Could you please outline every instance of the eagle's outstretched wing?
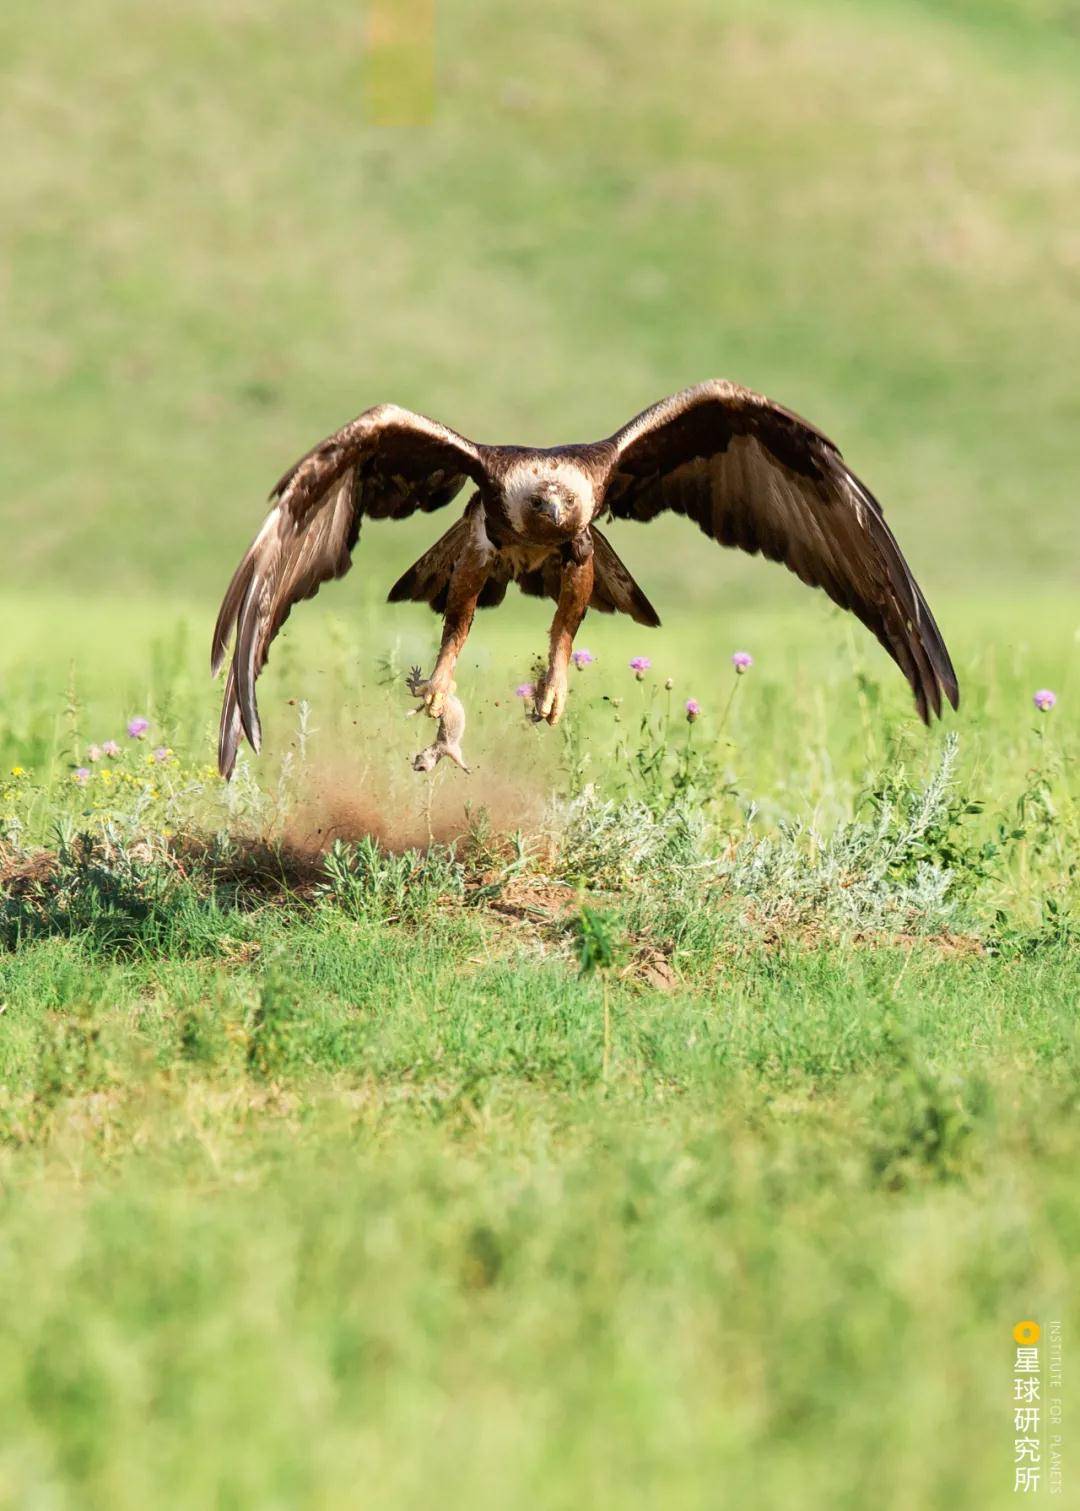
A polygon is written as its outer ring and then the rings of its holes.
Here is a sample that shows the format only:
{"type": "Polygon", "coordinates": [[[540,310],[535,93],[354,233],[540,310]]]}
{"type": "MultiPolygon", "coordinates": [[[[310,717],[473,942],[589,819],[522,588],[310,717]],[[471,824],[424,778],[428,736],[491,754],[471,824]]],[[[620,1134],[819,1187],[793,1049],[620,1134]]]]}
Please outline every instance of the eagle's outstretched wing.
{"type": "Polygon", "coordinates": [[[806,584],[823,588],[838,605],[855,613],[876,636],[904,672],[923,720],[942,711],[942,694],[958,706],[957,678],[942,636],[876,500],[844,463],[839,450],[824,434],[792,412],[737,384],[716,379],[685,390],[649,408],[608,440],[615,451],[603,504],[615,517],[648,521],[666,509],[687,516],[718,543],[782,562],[806,584]]]}
{"type": "Polygon", "coordinates": [[[214,631],[211,660],[213,675],[221,669],[234,628],[235,646],[227,677],[219,738],[219,768],[224,776],[231,776],[242,732],[257,751],[261,737],[254,683],[266,661],[270,644],[296,602],[314,595],[322,583],[347,573],[362,518],[403,518],[417,510],[431,511],[449,503],[469,478],[481,483],[486,475],[480,447],[443,425],[393,405],[381,405],[367,411],[316,446],[284,475],[271,494],[272,511],[237,569],[225,595],[214,631]]]}

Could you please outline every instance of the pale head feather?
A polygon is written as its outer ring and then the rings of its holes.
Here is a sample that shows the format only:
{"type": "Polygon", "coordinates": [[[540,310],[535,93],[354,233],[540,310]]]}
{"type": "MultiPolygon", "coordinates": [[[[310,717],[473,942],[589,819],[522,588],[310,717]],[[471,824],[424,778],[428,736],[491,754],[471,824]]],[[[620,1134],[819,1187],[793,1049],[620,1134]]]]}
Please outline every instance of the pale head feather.
{"type": "Polygon", "coordinates": [[[531,500],[549,484],[554,484],[572,500],[571,509],[577,529],[584,528],[595,511],[595,494],[592,478],[585,468],[572,460],[539,456],[522,458],[511,465],[504,478],[504,496],[509,517],[515,529],[522,530],[527,524],[531,500]]]}

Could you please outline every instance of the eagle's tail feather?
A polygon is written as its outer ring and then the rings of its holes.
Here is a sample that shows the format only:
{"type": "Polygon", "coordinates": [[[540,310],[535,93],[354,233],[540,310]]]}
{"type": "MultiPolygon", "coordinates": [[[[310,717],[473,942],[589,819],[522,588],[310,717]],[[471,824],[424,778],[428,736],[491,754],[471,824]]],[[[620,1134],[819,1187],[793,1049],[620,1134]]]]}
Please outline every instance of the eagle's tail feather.
{"type": "Polygon", "coordinates": [[[604,535],[593,525],[591,530],[594,546],[594,587],[590,606],[603,612],[619,612],[627,614],[638,623],[650,627],[659,627],[660,618],[644,593],[604,535]]]}
{"type": "Polygon", "coordinates": [[[438,612],[444,612],[450,579],[457,561],[465,545],[470,528],[467,516],[463,516],[443,535],[402,575],[389,591],[388,602],[414,601],[427,603],[438,612]]]}

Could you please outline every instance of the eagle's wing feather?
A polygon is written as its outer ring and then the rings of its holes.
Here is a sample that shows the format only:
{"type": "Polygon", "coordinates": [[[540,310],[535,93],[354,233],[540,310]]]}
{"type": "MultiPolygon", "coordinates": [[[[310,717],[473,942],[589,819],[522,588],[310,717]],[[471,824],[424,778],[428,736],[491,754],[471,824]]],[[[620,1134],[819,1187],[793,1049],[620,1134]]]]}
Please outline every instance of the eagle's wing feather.
{"type": "Polygon", "coordinates": [[[646,410],[608,440],[613,453],[603,505],[616,517],[646,521],[666,510],[685,515],[718,543],[782,562],[805,583],[824,589],[837,604],[859,616],[900,666],[912,688],[921,718],[942,712],[942,694],[958,706],[957,678],[942,636],[875,498],[846,465],[837,447],[824,434],[792,412],[737,384],[717,380],[681,392],[646,410]]]}
{"type": "Polygon", "coordinates": [[[448,503],[469,478],[481,483],[486,475],[481,448],[444,426],[390,404],[371,409],[319,444],[284,475],[271,494],[272,510],[236,571],[225,594],[214,631],[210,665],[215,676],[223,664],[234,629],[235,646],[226,682],[219,741],[219,766],[223,775],[231,775],[242,733],[258,751],[261,735],[255,693],[255,681],[266,661],[270,644],[295,603],[315,595],[322,583],[347,573],[363,517],[399,519],[419,510],[431,511],[448,503]]]}

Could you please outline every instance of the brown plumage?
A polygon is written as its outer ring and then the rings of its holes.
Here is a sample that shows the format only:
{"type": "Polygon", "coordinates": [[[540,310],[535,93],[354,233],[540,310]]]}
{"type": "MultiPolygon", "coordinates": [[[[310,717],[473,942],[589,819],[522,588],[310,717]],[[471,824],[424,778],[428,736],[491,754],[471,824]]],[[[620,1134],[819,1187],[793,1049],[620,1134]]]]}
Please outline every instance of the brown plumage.
{"type": "Polygon", "coordinates": [[[718,543],[777,560],[862,620],[903,670],[924,721],[959,701],[956,676],[938,627],[877,503],[826,435],[787,409],[733,383],[715,379],[658,402],[603,442],[542,450],[475,444],[447,427],[389,404],[370,409],[314,448],[283,476],[271,495],[273,509],[230,582],[215,627],[211,664],[216,675],[236,632],[221,720],[218,763],[224,776],[232,773],[241,733],[258,750],[261,738],[254,683],[293,604],[348,570],[363,518],[400,518],[446,506],[469,481],[476,489],[462,517],[394,584],[389,599],[425,601],[444,617],[443,643],[425,695],[429,713],[439,716],[476,607],[497,606],[513,580],[527,593],[556,600],[548,670],[537,692],[535,716],[555,723],[565,707],[567,666],[574,637],[587,609],[625,613],[644,625],[660,624],[654,609],[595,522],[603,516],[647,522],[665,510],[684,515],[718,543]]]}

